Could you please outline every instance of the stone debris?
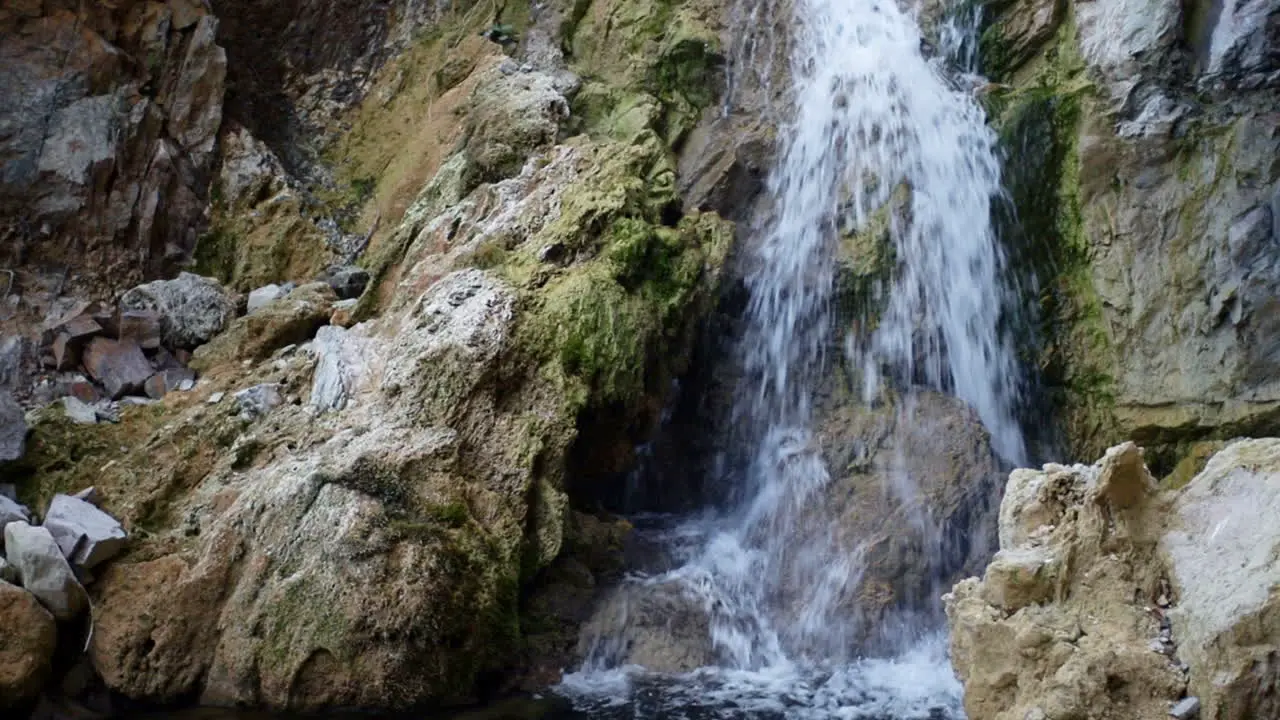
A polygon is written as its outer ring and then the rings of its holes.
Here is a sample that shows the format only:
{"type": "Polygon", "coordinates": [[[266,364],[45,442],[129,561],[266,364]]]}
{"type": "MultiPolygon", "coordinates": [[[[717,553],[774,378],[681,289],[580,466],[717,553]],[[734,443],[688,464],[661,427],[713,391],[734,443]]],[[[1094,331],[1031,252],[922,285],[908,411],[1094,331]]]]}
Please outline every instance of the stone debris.
{"type": "Polygon", "coordinates": [[[284,402],[277,384],[266,383],[254,386],[237,392],[234,397],[239,413],[245,419],[252,420],[266,414],[284,402]]]}
{"type": "Polygon", "coordinates": [[[183,271],[176,279],[155,281],[137,287],[125,293],[119,303],[122,311],[150,310],[158,313],[161,321],[162,339],[166,345],[177,348],[193,348],[207,342],[224,329],[234,316],[236,305],[230,293],[215,280],[183,271]]]}
{"type": "Polygon", "coordinates": [[[72,422],[78,424],[96,424],[98,421],[98,416],[95,408],[73,396],[68,396],[60,399],[61,406],[66,417],[72,422]]]}
{"type": "Polygon", "coordinates": [[[87,596],[48,528],[30,525],[25,522],[11,522],[4,527],[5,555],[8,562],[17,568],[23,587],[32,594],[59,620],[67,621],[72,620],[87,608],[87,596]]]}
{"type": "Polygon", "coordinates": [[[87,569],[92,569],[121,552],[127,543],[127,535],[119,522],[87,501],[70,496],[58,494],[54,497],[46,514],[43,525],[52,534],[66,558],[77,566],[87,569]]]}
{"type": "Polygon", "coordinates": [[[119,399],[127,394],[140,392],[148,378],[153,374],[154,370],[139,346],[130,340],[118,341],[99,336],[90,342],[84,353],[84,365],[89,374],[103,386],[110,398],[119,399]]]}
{"type": "Polygon", "coordinates": [[[25,451],[27,428],[24,412],[8,391],[0,390],[0,463],[21,458],[25,451]]]}
{"type": "Polygon", "coordinates": [[[219,391],[211,394],[207,400],[208,404],[216,404],[220,403],[225,396],[225,392],[219,391]]]}
{"type": "Polygon", "coordinates": [[[1198,716],[1200,708],[1200,701],[1196,696],[1184,698],[1176,703],[1169,711],[1169,715],[1179,720],[1189,720],[1198,716]]]}

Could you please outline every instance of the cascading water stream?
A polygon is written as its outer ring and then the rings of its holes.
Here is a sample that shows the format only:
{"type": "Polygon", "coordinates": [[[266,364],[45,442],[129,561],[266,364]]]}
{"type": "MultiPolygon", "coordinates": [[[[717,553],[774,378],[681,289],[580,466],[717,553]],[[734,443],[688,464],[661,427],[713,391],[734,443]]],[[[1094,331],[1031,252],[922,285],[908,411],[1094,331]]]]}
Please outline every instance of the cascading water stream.
{"type": "MultiPolygon", "coordinates": [[[[826,717],[837,708],[847,717],[959,717],[958,689],[936,643],[923,649],[903,647],[898,661],[858,661],[856,614],[847,610],[861,570],[859,553],[837,544],[835,524],[818,499],[830,479],[812,431],[813,393],[841,332],[831,315],[838,238],[886,221],[894,250],[893,269],[879,299],[874,330],[849,331],[844,351],[871,403],[888,387],[917,383],[948,391],[973,407],[991,435],[993,448],[1008,462],[1022,462],[1025,450],[1013,410],[1020,387],[1018,366],[1000,326],[1003,260],[991,223],[991,203],[1001,190],[995,139],[971,93],[948,78],[938,61],[925,58],[915,17],[890,0],[795,0],[792,46],[793,108],[767,188],[771,203],[767,219],[756,226],[747,284],[750,294],[740,352],[744,373],[731,420],[746,458],[728,511],[687,522],[683,535],[702,538],[677,569],[636,583],[683,587],[706,611],[717,663],[665,687],[676,708],[686,694],[711,708],[713,697],[741,711],[747,707],[791,717],[826,717]]],[[[618,675],[607,639],[601,639],[582,671],[565,678],[569,694],[598,690],[618,675]]],[[[951,51],[963,50],[965,34],[949,27],[942,38],[951,51]]],[[[757,18],[770,8],[755,2],[743,16],[757,18]]],[[[927,534],[929,519],[922,515],[919,529],[927,534]]],[[[910,495],[908,482],[893,491],[910,495]]]]}

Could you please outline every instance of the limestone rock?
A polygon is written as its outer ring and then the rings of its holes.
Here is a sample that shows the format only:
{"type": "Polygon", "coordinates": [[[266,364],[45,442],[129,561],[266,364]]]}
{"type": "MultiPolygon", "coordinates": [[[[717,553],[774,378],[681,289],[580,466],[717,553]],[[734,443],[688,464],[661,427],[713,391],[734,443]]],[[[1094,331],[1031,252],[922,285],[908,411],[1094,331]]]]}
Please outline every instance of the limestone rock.
{"type": "Polygon", "coordinates": [[[90,342],[84,353],[84,365],[88,373],[101,384],[112,399],[118,399],[127,394],[140,393],[143,389],[144,384],[154,373],[152,366],[136,343],[132,341],[118,341],[98,336],[90,342]]]}
{"type": "Polygon", "coordinates": [[[350,400],[357,379],[364,371],[360,350],[363,341],[343,328],[328,325],[318,331],[312,348],[317,357],[317,363],[311,387],[310,404],[321,410],[342,410],[350,400]]]}
{"type": "Polygon", "coordinates": [[[60,621],[74,620],[87,606],[88,598],[49,530],[42,527],[33,527],[24,522],[14,522],[6,525],[4,529],[6,559],[18,570],[23,587],[34,596],[60,621]]]}
{"type": "Polygon", "coordinates": [[[274,384],[261,384],[237,392],[234,396],[237,408],[241,416],[249,421],[265,415],[284,401],[278,386],[274,384]]]}
{"type": "Polygon", "coordinates": [[[157,312],[160,316],[163,342],[170,347],[179,348],[193,348],[207,342],[224,329],[235,315],[235,303],[230,294],[215,280],[183,271],[175,279],[154,281],[137,287],[125,293],[120,300],[121,310],[157,312]]]}
{"type": "Polygon", "coordinates": [[[996,720],[1022,720],[1027,717],[1122,717],[1153,720],[1166,717],[1171,704],[1182,696],[1187,682],[1172,658],[1149,647],[1162,633],[1158,613],[1153,613],[1165,574],[1157,548],[1160,509],[1139,448],[1130,443],[1111,449],[1095,466],[1046,465],[1041,471],[1016,470],[1012,473],[1000,509],[1000,549],[982,577],[960,581],[944,599],[951,630],[952,661],[965,687],[965,707],[968,717],[996,720]]]}
{"type": "Polygon", "coordinates": [[[30,593],[0,578],[0,636],[5,639],[0,645],[0,709],[19,706],[35,697],[41,690],[50,673],[56,640],[56,627],[53,616],[30,593]]]}
{"type": "Polygon", "coordinates": [[[70,421],[76,424],[96,424],[98,420],[96,411],[93,407],[75,397],[68,396],[60,400],[63,412],[70,421]]]}
{"type": "Polygon", "coordinates": [[[555,141],[560,133],[560,126],[569,116],[568,102],[557,87],[557,78],[542,72],[519,72],[514,61],[505,61],[486,71],[474,90],[467,119],[468,140],[466,153],[471,166],[472,184],[482,181],[496,181],[516,174],[532,152],[555,141]]]}
{"type": "Polygon", "coordinates": [[[21,458],[25,451],[27,427],[23,411],[7,390],[0,390],[0,463],[21,458]]]}
{"type": "Polygon", "coordinates": [[[1176,496],[1170,528],[1160,541],[1170,563],[1176,604],[1169,612],[1181,659],[1190,665],[1190,693],[1199,697],[1202,718],[1232,720],[1280,716],[1280,699],[1274,691],[1280,681],[1280,668],[1274,660],[1280,656],[1280,564],[1280,528],[1274,520],[1280,511],[1280,439],[1237,440],[1212,457],[1204,469],[1176,496]]]}
{"type": "Polygon", "coordinates": [[[19,504],[16,500],[6,496],[0,495],[0,531],[8,524],[12,522],[30,522],[30,511],[23,505],[19,504]]]}
{"type": "Polygon", "coordinates": [[[55,495],[45,516],[43,525],[55,539],[66,558],[81,568],[92,569],[120,553],[126,545],[127,535],[120,523],[106,513],[87,501],[65,495],[55,495]]]}
{"type": "Polygon", "coordinates": [[[253,136],[246,128],[237,126],[222,134],[222,159],[219,181],[224,203],[233,208],[250,207],[259,201],[285,188],[286,173],[280,161],[267,145],[253,136]]]}
{"type": "Polygon", "coordinates": [[[288,294],[284,288],[276,284],[270,284],[251,291],[248,296],[247,307],[247,312],[252,313],[258,310],[267,304],[288,294]]]}

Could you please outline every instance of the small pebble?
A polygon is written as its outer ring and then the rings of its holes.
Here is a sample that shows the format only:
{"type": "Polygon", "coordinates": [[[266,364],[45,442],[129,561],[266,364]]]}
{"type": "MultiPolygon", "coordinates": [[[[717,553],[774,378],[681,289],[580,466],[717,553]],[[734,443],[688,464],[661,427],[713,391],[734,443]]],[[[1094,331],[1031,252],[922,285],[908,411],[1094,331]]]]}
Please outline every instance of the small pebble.
{"type": "Polygon", "coordinates": [[[208,399],[208,404],[216,404],[220,402],[226,394],[222,391],[218,391],[211,394],[208,399]]]}
{"type": "Polygon", "coordinates": [[[1177,702],[1169,711],[1169,715],[1180,720],[1188,720],[1198,715],[1200,707],[1200,702],[1197,697],[1192,696],[1183,699],[1177,702]]]}

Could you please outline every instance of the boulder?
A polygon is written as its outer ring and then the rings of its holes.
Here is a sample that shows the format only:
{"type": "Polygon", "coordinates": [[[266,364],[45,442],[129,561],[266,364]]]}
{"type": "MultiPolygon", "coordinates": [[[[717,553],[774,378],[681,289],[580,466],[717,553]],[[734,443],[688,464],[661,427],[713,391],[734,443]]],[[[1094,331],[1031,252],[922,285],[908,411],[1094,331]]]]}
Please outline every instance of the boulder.
{"type": "Polygon", "coordinates": [[[1165,648],[1179,639],[1176,626],[1171,634],[1159,608],[1166,573],[1157,548],[1160,526],[1153,480],[1142,462],[1142,449],[1128,443],[1111,449],[1093,466],[1046,465],[1040,470],[1019,469],[1011,472],[1000,508],[999,549],[982,578],[963,579],[943,598],[951,630],[951,659],[965,688],[964,701],[967,717],[992,719],[1125,717],[1137,720],[1162,720],[1186,691],[1186,676],[1165,648]]]}
{"type": "Polygon", "coordinates": [[[32,594],[60,621],[74,620],[87,606],[88,598],[50,531],[43,527],[32,526],[24,522],[14,522],[6,525],[4,529],[6,560],[17,568],[24,588],[32,594]]]}
{"type": "Polygon", "coordinates": [[[368,283],[370,278],[368,271],[358,266],[352,265],[329,268],[325,279],[340,300],[356,299],[360,297],[368,283]]]}
{"type": "Polygon", "coordinates": [[[141,392],[147,379],[155,372],[140,347],[134,342],[129,340],[118,341],[98,336],[90,342],[84,353],[84,363],[86,371],[101,384],[112,399],[119,399],[125,395],[141,392]]]}
{"type": "Polygon", "coordinates": [[[162,340],[168,346],[178,348],[193,348],[207,342],[223,330],[235,316],[236,304],[232,295],[215,280],[183,271],[176,279],[155,281],[138,286],[122,295],[119,305],[122,311],[155,311],[160,317],[162,340]]]}
{"type": "Polygon", "coordinates": [[[1176,496],[1169,531],[1161,538],[1161,547],[1169,561],[1175,601],[1169,612],[1180,658],[1190,666],[1190,693],[1199,698],[1202,718],[1228,720],[1280,718],[1280,561],[1280,438],[1236,441],[1212,457],[1203,470],[1176,496]]]}
{"type": "Polygon", "coordinates": [[[127,535],[120,523],[109,515],[87,501],[66,495],[59,494],[53,498],[44,519],[43,525],[54,538],[66,558],[81,568],[92,569],[121,552],[126,545],[127,535]]]}
{"type": "Polygon", "coordinates": [[[287,291],[282,286],[275,284],[270,284],[251,291],[248,296],[247,305],[247,313],[253,313],[269,303],[274,301],[287,295],[287,291]]]}
{"type": "Polygon", "coordinates": [[[578,648],[579,655],[589,662],[600,662],[609,667],[640,665],[651,671],[676,673],[687,672],[711,664],[715,659],[710,630],[710,620],[702,601],[691,594],[687,585],[677,580],[657,585],[642,583],[624,584],[603,599],[590,619],[582,627],[578,648]]]}
{"type": "Polygon", "coordinates": [[[25,451],[27,428],[24,412],[7,390],[0,390],[0,463],[21,458],[25,451]]]}
{"type": "Polygon", "coordinates": [[[53,617],[30,592],[0,579],[0,646],[0,709],[19,707],[35,698],[42,689],[50,673],[57,636],[56,624],[53,617]]]}

